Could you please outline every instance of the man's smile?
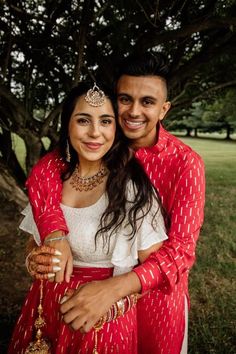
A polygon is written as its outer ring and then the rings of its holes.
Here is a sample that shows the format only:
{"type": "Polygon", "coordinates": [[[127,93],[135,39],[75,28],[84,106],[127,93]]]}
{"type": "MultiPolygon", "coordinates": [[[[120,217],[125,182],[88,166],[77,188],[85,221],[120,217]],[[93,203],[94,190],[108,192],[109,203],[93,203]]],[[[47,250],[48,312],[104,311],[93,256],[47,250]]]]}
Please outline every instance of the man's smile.
{"type": "Polygon", "coordinates": [[[145,124],[145,121],[140,121],[134,120],[124,119],[124,122],[127,127],[133,129],[137,129],[141,127],[145,124]]]}

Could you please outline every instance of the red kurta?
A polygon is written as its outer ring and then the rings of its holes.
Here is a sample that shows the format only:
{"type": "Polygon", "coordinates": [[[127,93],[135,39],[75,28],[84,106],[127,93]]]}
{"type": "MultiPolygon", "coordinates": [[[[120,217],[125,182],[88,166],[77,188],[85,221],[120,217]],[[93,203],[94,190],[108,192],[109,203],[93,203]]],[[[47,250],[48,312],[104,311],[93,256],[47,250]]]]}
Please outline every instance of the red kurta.
{"type": "MultiPolygon", "coordinates": [[[[136,156],[141,162],[150,179],[159,192],[164,206],[170,218],[171,224],[168,234],[169,238],[158,252],[154,253],[141,265],[134,269],[142,284],[142,292],[150,291],[138,304],[138,323],[139,353],[146,354],[179,354],[181,349],[185,327],[184,312],[184,297],[188,295],[188,273],[195,260],[195,251],[196,243],[203,220],[203,214],[205,191],[204,166],[200,156],[178,139],[163,129],[160,124],[157,144],[150,148],[142,148],[136,151],[136,156]]],[[[56,230],[68,231],[65,223],[63,214],[60,208],[62,185],[60,174],[65,166],[57,151],[45,155],[34,168],[27,182],[30,201],[32,205],[35,220],[43,240],[50,233],[56,230]]]]}
{"type": "MultiPolygon", "coordinates": [[[[89,281],[105,279],[112,276],[113,268],[87,268],[74,268],[73,274],[69,283],[63,282],[59,283],[44,281],[43,292],[43,314],[46,324],[42,329],[43,338],[48,340],[51,345],[51,354],[89,354],[93,353],[95,342],[95,331],[92,330],[83,335],[79,330],[75,331],[71,330],[69,326],[64,323],[59,311],[60,301],[68,289],[76,289],[80,285],[89,281]]],[[[97,349],[99,354],[108,354],[112,353],[129,354],[137,354],[137,331],[136,308],[134,305],[125,315],[121,316],[116,320],[104,324],[103,328],[97,333],[97,349]]],[[[39,292],[40,281],[35,281],[29,291],[22,309],[21,314],[16,324],[8,350],[8,354],[24,354],[27,347],[32,340],[35,340],[35,333],[34,322],[38,316],[37,309],[39,302],[39,292]]]]}
{"type": "Polygon", "coordinates": [[[203,220],[203,213],[205,194],[205,185],[204,164],[200,157],[189,147],[160,127],[158,142],[154,147],[138,149],[136,156],[140,161],[153,184],[159,192],[164,207],[170,218],[171,224],[168,234],[168,239],[159,251],[151,255],[146,262],[134,269],[141,282],[143,292],[153,289],[145,298],[138,303],[138,329],[139,353],[146,354],[179,354],[181,350],[185,326],[184,309],[184,297],[188,295],[188,274],[195,260],[195,253],[196,243],[203,220]]]}

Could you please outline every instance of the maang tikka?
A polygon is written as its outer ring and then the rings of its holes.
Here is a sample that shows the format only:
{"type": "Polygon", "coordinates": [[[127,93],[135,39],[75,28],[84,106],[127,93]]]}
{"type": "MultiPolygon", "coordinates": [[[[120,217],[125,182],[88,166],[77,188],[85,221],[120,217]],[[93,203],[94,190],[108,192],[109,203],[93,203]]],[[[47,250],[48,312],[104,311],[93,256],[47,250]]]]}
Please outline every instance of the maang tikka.
{"type": "Polygon", "coordinates": [[[103,105],[105,102],[105,95],[103,91],[94,83],[94,84],[93,88],[88,90],[86,94],[85,99],[87,103],[94,107],[98,107],[103,105]]]}

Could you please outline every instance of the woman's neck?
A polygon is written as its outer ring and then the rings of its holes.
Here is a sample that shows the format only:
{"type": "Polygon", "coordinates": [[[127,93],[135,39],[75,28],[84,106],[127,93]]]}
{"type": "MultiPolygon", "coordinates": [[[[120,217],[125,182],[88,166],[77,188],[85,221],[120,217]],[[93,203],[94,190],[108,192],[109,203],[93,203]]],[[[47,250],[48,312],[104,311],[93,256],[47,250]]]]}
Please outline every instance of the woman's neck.
{"type": "Polygon", "coordinates": [[[80,161],[79,164],[79,176],[82,178],[84,178],[92,176],[98,173],[101,168],[102,168],[103,164],[102,160],[98,161],[80,161]]]}

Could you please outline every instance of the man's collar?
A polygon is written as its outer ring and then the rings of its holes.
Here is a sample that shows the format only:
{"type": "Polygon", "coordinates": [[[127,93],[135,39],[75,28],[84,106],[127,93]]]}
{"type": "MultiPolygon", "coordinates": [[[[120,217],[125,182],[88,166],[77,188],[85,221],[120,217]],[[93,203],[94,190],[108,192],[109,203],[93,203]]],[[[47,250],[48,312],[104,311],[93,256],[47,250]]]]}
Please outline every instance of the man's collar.
{"type": "Polygon", "coordinates": [[[146,155],[149,153],[158,153],[162,151],[166,146],[168,138],[168,134],[166,130],[162,127],[161,123],[159,123],[157,133],[157,140],[156,144],[150,147],[142,147],[137,150],[135,155],[138,157],[141,155],[146,155]]]}

